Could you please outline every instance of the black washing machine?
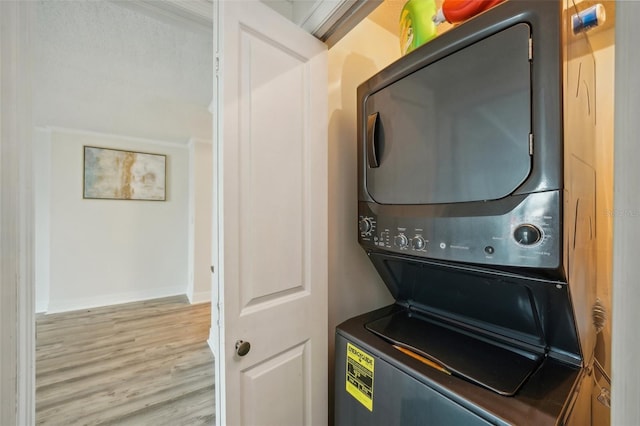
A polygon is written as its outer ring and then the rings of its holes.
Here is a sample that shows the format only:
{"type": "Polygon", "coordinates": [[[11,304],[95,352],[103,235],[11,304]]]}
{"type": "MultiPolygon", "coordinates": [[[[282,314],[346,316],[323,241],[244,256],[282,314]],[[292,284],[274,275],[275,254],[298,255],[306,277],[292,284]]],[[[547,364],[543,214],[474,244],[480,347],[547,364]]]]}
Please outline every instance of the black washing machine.
{"type": "Polygon", "coordinates": [[[336,328],[335,415],[336,425],[589,424],[592,356],[599,324],[594,324],[595,286],[595,61],[586,35],[573,33],[571,19],[578,11],[573,1],[534,1],[510,0],[490,9],[423,45],[363,83],[358,90],[358,240],[397,302],[390,306],[350,319],[336,328]]]}

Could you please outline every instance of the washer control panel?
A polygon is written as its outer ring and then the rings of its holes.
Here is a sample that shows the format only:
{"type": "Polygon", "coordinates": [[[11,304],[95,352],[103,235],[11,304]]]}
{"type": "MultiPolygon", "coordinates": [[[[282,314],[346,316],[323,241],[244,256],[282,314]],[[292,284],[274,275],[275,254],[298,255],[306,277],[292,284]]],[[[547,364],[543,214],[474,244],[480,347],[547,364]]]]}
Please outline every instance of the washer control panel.
{"type": "Polygon", "coordinates": [[[437,206],[397,206],[379,205],[363,202],[359,203],[359,241],[363,246],[428,258],[496,265],[547,268],[557,268],[560,263],[561,249],[561,220],[560,197],[557,191],[536,193],[505,200],[476,204],[472,206],[455,206],[448,209],[437,206]]]}

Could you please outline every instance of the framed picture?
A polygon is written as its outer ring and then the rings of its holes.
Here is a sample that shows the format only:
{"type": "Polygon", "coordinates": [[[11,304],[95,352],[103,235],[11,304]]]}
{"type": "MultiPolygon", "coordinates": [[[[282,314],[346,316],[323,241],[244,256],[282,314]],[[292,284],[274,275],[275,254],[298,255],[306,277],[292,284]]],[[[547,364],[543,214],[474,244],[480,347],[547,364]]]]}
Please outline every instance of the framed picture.
{"type": "Polygon", "coordinates": [[[84,164],[83,199],[140,200],[166,201],[166,155],[144,153],[88,146],[84,146],[84,164]]]}

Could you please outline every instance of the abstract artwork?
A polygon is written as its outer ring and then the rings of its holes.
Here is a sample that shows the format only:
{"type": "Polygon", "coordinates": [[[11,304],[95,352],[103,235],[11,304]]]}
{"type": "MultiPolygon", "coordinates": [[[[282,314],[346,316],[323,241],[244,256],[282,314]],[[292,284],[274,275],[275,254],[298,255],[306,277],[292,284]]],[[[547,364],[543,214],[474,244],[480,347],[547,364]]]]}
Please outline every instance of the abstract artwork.
{"type": "Polygon", "coordinates": [[[161,155],[103,148],[84,146],[84,198],[89,199],[147,200],[162,201],[166,200],[165,185],[166,155],[161,155]]]}

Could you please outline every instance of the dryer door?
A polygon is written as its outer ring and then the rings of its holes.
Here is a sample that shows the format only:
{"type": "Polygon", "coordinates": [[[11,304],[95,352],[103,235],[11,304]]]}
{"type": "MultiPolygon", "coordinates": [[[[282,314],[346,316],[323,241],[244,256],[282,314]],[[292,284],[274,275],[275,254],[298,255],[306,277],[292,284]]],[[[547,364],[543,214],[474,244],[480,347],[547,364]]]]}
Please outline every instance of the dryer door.
{"type": "MultiPolygon", "coordinates": [[[[529,56],[530,27],[521,23],[493,35],[428,65],[372,94],[365,101],[365,121],[368,125],[364,140],[367,145],[366,188],[372,198],[379,204],[428,204],[464,202],[499,199],[510,194],[525,181],[531,170],[529,139],[531,124],[531,76],[529,56]]],[[[420,49],[429,49],[428,43],[420,49]]]]}

